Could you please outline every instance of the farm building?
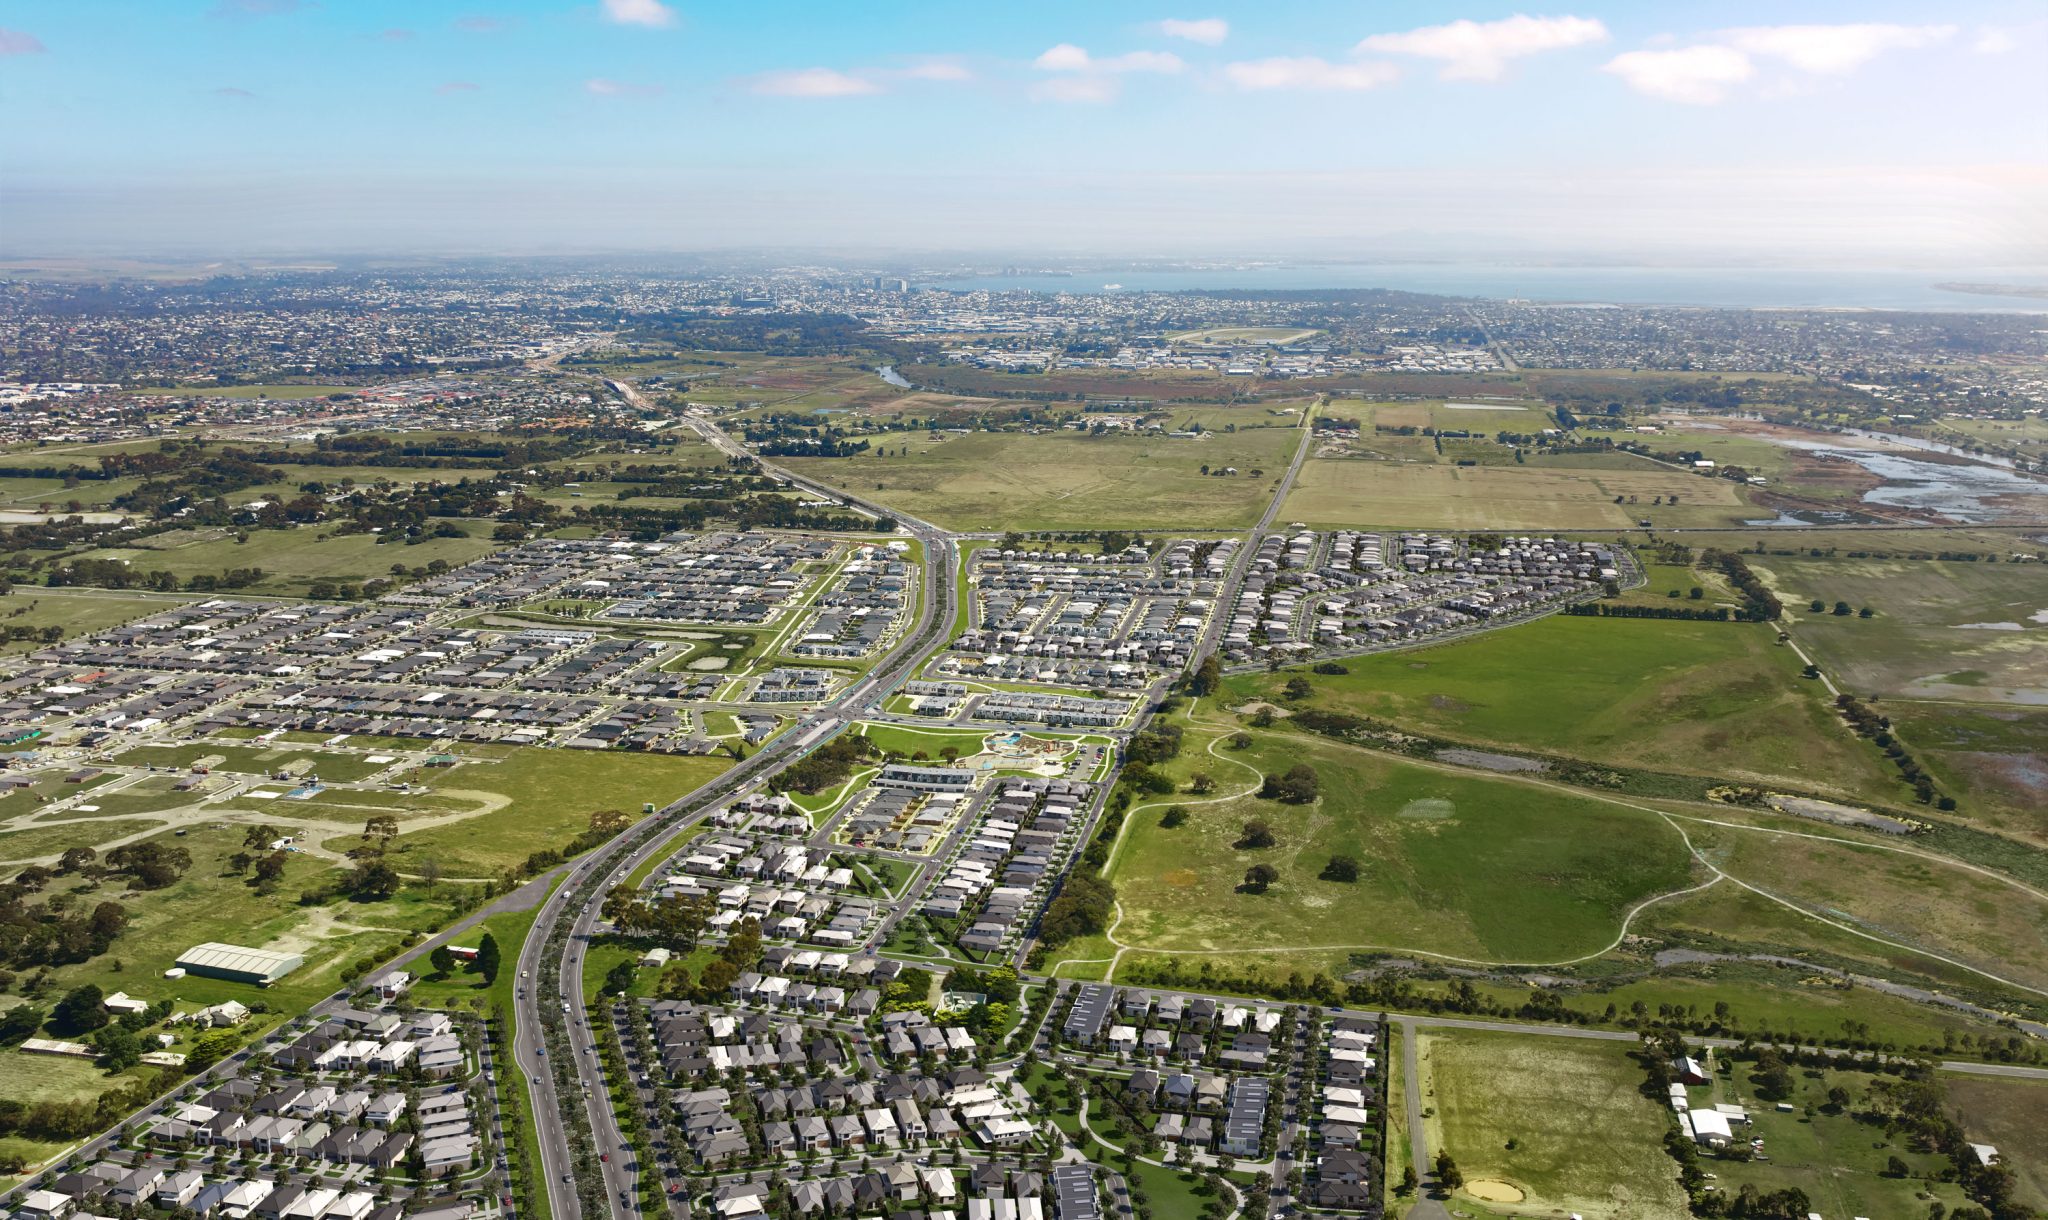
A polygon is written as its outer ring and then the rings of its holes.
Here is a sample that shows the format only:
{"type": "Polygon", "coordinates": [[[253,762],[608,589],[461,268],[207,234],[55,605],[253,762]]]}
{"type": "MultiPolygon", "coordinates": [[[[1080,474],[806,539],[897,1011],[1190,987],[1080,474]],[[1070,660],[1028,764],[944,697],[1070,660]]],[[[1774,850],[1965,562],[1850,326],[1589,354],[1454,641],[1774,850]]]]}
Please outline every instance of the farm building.
{"type": "Polygon", "coordinates": [[[267,986],[303,965],[303,957],[297,954],[277,952],[216,942],[208,942],[195,946],[178,957],[176,964],[190,974],[267,986]]]}

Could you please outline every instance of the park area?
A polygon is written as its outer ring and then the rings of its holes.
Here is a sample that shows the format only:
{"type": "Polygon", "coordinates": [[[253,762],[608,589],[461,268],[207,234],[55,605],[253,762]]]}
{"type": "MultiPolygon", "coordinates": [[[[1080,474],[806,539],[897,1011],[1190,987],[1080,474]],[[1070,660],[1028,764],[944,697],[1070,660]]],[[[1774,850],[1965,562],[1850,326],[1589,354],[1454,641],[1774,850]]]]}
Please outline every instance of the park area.
{"type": "Polygon", "coordinates": [[[1654,815],[1548,787],[1406,762],[1331,741],[1280,731],[1253,731],[1248,749],[1231,749],[1228,730],[1190,728],[1184,753],[1164,770],[1179,778],[1207,772],[1218,784],[1215,797],[1161,797],[1132,808],[1112,870],[1122,912],[1114,940],[1131,950],[1246,958],[1270,951],[1313,951],[1329,961],[1371,949],[1483,962],[1548,963],[1600,955],[1615,943],[1633,906],[1694,883],[1679,835],[1654,815]],[[1321,794],[1313,803],[1290,803],[1256,796],[1262,776],[1304,763],[1317,774],[1321,794]],[[1331,859],[1342,856],[1359,862],[1354,881],[1326,878],[1331,859]],[[1252,821],[1271,828],[1271,846],[1239,848],[1252,821]],[[1263,864],[1276,875],[1261,887],[1247,885],[1247,870],[1263,864]]]}

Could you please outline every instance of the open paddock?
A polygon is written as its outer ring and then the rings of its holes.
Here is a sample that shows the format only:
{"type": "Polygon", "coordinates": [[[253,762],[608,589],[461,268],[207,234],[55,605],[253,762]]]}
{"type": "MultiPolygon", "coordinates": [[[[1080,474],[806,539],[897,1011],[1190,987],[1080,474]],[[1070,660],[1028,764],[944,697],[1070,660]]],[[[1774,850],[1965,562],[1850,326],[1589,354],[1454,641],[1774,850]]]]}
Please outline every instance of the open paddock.
{"type": "MultiPolygon", "coordinates": [[[[1590,469],[1504,465],[1461,466],[1402,462],[1361,462],[1315,458],[1305,464],[1280,516],[1319,528],[1390,527],[1428,529],[1544,531],[1628,529],[1644,518],[1666,526],[1730,526],[1756,515],[1736,484],[1645,464],[1636,468],[1590,469]],[[1653,506],[1652,501],[1676,495],[1680,503],[1653,506]]],[[[1362,443],[1377,444],[1384,438],[1368,437],[1362,443]]]]}

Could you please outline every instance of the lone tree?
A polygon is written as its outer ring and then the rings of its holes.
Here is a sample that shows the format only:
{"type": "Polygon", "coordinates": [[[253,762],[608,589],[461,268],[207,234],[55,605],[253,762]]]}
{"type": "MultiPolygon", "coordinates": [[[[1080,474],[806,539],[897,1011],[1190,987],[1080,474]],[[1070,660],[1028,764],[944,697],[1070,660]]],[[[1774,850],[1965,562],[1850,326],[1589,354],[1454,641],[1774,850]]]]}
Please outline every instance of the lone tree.
{"type": "Polygon", "coordinates": [[[1300,700],[1308,698],[1313,692],[1313,685],[1306,676],[1296,675],[1289,678],[1284,688],[1284,696],[1290,700],[1300,700]]]}
{"type": "Polygon", "coordinates": [[[487,986],[494,982],[500,963],[500,949],[493,935],[486,932],[480,940],[475,961],[477,969],[487,986]]]}
{"type": "Polygon", "coordinates": [[[1268,848],[1274,846],[1277,840],[1272,828],[1263,820],[1253,819],[1244,823],[1240,838],[1232,846],[1241,850],[1268,848]]]}
{"type": "Polygon", "coordinates": [[[442,944],[434,947],[429,956],[430,964],[437,974],[446,975],[453,973],[457,960],[448,945],[442,944]]]}
{"type": "Polygon", "coordinates": [[[1331,858],[1319,875],[1320,879],[1328,881],[1349,883],[1357,881],[1360,870],[1358,861],[1353,857],[1346,855],[1338,855],[1331,858]]]}
{"type": "Polygon", "coordinates": [[[1171,829],[1176,828],[1185,823],[1188,817],[1188,809],[1181,805],[1172,805],[1161,815],[1160,826],[1165,829],[1171,829]]]}
{"type": "Polygon", "coordinates": [[[1266,774],[1259,793],[1262,798],[1292,804],[1306,804],[1315,801],[1319,793],[1319,781],[1315,771],[1305,764],[1296,764],[1283,775],[1266,774]]]}
{"type": "Polygon", "coordinates": [[[1242,888],[1249,893],[1264,893],[1279,876],[1277,869],[1268,864],[1255,864],[1246,870],[1242,888]]]}

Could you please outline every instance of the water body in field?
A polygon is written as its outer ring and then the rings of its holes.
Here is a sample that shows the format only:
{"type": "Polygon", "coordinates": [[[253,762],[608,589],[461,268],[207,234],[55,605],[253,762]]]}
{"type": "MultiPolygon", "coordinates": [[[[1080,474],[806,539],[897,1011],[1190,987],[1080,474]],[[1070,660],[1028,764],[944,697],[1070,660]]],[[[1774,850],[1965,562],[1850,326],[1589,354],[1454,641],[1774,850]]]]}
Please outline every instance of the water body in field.
{"type": "Polygon", "coordinates": [[[1938,463],[1891,451],[1841,447],[1821,442],[1788,439],[1779,442],[1785,446],[1854,462],[1885,480],[1883,484],[1863,494],[1865,503],[1929,511],[1960,523],[1977,524],[2008,519],[2016,512],[2048,512],[2048,484],[2000,467],[1971,463],[1938,463]]]}
{"type": "Polygon", "coordinates": [[[892,386],[905,389],[913,388],[911,383],[901,376],[893,366],[884,365],[877,370],[877,375],[886,383],[892,386]]]}
{"type": "Polygon", "coordinates": [[[1112,291],[1387,289],[1455,296],[1584,304],[1669,305],[1726,308],[1796,308],[1979,312],[2048,313],[2048,302],[2038,297],[2009,297],[1957,292],[1937,287],[1941,283],[2048,285],[2048,268],[1968,268],[1924,270],[1752,267],[1526,266],[1419,262],[1310,265],[1268,263],[1155,270],[1114,269],[1015,275],[975,275],[937,282],[931,287],[981,291],[1025,290],[1050,293],[1091,294],[1112,291]]]}

